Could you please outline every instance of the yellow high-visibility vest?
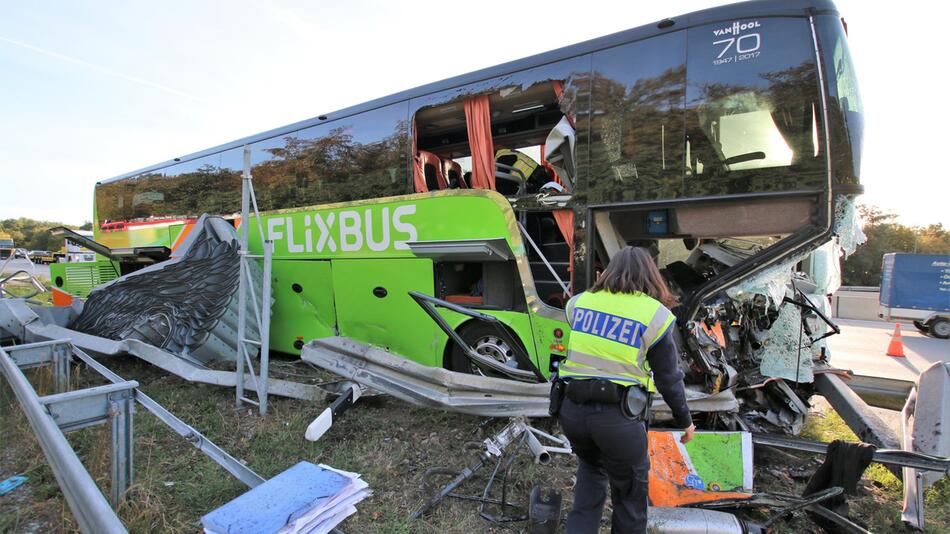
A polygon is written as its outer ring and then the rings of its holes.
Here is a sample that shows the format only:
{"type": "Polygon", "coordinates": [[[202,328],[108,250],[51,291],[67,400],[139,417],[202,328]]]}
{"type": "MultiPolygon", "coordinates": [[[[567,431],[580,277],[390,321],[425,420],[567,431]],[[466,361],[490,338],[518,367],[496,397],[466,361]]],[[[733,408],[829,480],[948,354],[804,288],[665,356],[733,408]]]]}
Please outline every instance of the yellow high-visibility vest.
{"type": "Polygon", "coordinates": [[[571,330],[566,359],[559,365],[559,376],[563,378],[603,378],[622,385],[639,384],[652,392],[656,391],[652,380],[646,356],[648,350],[669,333],[675,320],[674,314],[658,301],[643,293],[629,294],[612,293],[606,290],[595,292],[585,292],[575,296],[567,304],[566,311],[571,330]]]}

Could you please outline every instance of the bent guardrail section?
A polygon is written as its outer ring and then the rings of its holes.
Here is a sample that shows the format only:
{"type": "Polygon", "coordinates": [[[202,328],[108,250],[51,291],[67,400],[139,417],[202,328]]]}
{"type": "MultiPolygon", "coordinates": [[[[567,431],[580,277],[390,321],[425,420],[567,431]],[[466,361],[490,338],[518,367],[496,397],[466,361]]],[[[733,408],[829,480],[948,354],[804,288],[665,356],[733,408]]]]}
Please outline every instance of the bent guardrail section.
{"type": "Polygon", "coordinates": [[[98,534],[127,533],[110,505],[65,438],[64,432],[108,422],[111,427],[111,453],[112,457],[110,494],[112,507],[118,506],[133,481],[133,414],[136,401],[169,427],[251,489],[264,482],[263,478],[142,392],[138,390],[138,382],[125,380],[75,346],[70,339],[54,339],[10,347],[0,347],[0,370],[6,378],[29,421],[82,532],[98,534]],[[84,363],[107,380],[108,384],[69,391],[70,368],[74,358],[84,363]],[[55,394],[42,396],[38,395],[21,369],[52,365],[55,394]]]}
{"type": "Polygon", "coordinates": [[[36,436],[72,512],[79,524],[82,532],[98,534],[126,533],[127,531],[67,441],[61,429],[44,407],[40,397],[7,351],[24,350],[31,345],[4,349],[0,347],[0,367],[26,416],[36,436]]]}

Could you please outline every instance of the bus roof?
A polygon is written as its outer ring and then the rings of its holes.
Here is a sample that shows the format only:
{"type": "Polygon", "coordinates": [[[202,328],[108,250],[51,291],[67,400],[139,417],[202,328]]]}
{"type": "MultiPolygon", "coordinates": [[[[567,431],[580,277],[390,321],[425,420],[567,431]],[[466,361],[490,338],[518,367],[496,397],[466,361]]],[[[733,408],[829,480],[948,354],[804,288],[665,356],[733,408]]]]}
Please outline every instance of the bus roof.
{"type": "Polygon", "coordinates": [[[675,24],[659,28],[659,21],[594,39],[427,84],[284,126],[146,167],[105,180],[97,181],[97,185],[112,182],[162,168],[285,134],[308,127],[329,122],[388,105],[469,84],[595,52],[604,49],[670,32],[712,23],[750,17],[802,16],[810,14],[838,13],[832,0],[754,0],[706,9],[670,18],[675,24]]]}

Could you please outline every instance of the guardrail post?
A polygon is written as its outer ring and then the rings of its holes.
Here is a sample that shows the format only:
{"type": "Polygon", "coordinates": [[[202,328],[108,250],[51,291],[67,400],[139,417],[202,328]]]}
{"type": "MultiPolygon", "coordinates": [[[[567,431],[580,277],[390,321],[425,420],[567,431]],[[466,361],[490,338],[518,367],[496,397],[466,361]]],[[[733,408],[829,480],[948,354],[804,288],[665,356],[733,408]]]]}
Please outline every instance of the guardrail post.
{"type": "Polygon", "coordinates": [[[71,352],[68,345],[62,344],[58,344],[50,347],[52,354],[54,382],[54,388],[57,393],[61,393],[69,390],[71,365],[71,352]]]}
{"type": "Polygon", "coordinates": [[[111,442],[112,464],[112,474],[111,497],[113,507],[118,507],[126,492],[131,484],[133,476],[133,423],[134,399],[131,389],[110,394],[111,442]]]}

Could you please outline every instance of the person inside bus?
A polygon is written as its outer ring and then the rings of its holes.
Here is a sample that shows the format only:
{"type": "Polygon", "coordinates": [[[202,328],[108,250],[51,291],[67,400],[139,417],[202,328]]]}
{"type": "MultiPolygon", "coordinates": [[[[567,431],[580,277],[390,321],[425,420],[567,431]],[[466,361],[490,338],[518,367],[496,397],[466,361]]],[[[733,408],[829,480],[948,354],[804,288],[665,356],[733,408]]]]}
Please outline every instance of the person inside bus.
{"type": "Polygon", "coordinates": [[[675,328],[675,318],[670,310],[677,302],[646,249],[627,246],[616,253],[590,290],[576,295],[567,303],[566,312],[572,331],[568,344],[567,357],[559,366],[559,375],[552,389],[552,414],[556,416],[578,459],[573,507],[568,515],[566,531],[570,533],[597,533],[609,486],[612,505],[612,533],[645,533],[647,524],[649,459],[646,427],[651,393],[658,391],[672,411],[677,427],[685,429],[681,443],[691,441],[695,430],[686,400],[683,372],[679,368],[679,351],[670,332],[675,328]]]}

